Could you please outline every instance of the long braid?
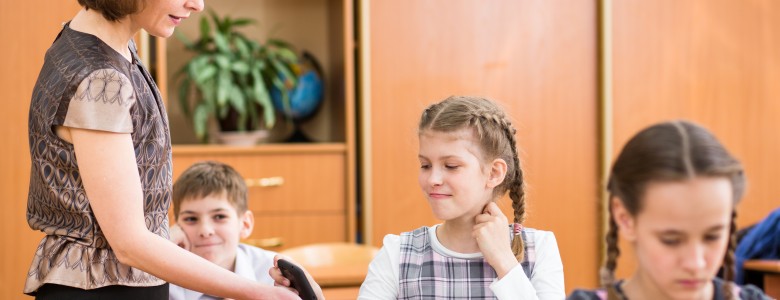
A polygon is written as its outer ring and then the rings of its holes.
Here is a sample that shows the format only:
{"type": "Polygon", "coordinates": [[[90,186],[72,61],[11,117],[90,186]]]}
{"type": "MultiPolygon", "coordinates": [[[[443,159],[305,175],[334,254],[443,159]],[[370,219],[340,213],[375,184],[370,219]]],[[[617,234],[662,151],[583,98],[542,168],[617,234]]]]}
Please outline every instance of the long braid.
{"type": "MultiPolygon", "coordinates": [[[[522,224],[525,219],[525,194],[523,182],[523,174],[519,164],[519,158],[515,140],[516,129],[512,126],[511,122],[498,111],[477,110],[472,113],[472,117],[470,123],[474,128],[479,136],[491,134],[485,129],[486,123],[492,123],[502,131],[510,150],[511,157],[506,157],[508,166],[508,171],[507,176],[502,185],[505,189],[509,191],[509,196],[512,201],[512,207],[514,212],[513,223],[522,224]]],[[[522,263],[525,253],[524,242],[520,236],[512,239],[511,245],[513,253],[518,261],[522,263]]],[[[494,146],[497,148],[503,148],[500,142],[496,142],[494,146]]],[[[497,149],[499,153],[503,153],[502,149],[497,149]]],[[[495,140],[500,140],[500,137],[496,137],[495,140]]]]}
{"type": "Polygon", "coordinates": [[[608,293],[608,299],[613,300],[618,299],[617,293],[614,287],[615,278],[614,274],[620,252],[618,242],[618,228],[611,210],[609,210],[609,227],[605,239],[607,245],[606,252],[606,261],[600,272],[601,278],[600,278],[602,287],[606,289],[608,293]]]}
{"type": "MultiPolygon", "coordinates": [[[[510,146],[513,158],[514,170],[514,176],[509,183],[509,195],[512,200],[512,206],[514,213],[514,223],[522,224],[525,219],[525,196],[523,174],[519,164],[519,159],[516,144],[515,136],[516,130],[512,127],[510,122],[503,120],[502,124],[510,146]]],[[[516,236],[512,242],[512,250],[518,261],[523,261],[524,255],[524,242],[520,236],[516,236]]]]}
{"type": "Polygon", "coordinates": [[[735,259],[736,237],[736,229],[737,231],[736,220],[737,214],[736,209],[732,209],[731,220],[729,229],[729,233],[727,250],[724,257],[723,266],[724,271],[723,275],[725,283],[723,286],[725,299],[734,299],[735,297],[732,292],[733,290],[733,284],[732,282],[734,278],[735,269],[735,259]]]}

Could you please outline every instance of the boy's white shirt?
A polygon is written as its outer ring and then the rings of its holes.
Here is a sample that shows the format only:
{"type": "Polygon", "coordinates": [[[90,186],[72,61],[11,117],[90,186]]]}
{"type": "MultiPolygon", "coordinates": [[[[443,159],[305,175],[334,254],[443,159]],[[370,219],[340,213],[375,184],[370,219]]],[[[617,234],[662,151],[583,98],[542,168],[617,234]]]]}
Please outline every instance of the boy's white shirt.
{"type": "MultiPolygon", "coordinates": [[[[548,231],[536,230],[534,234],[535,243],[536,259],[530,280],[525,274],[520,263],[500,280],[495,279],[490,286],[491,291],[495,294],[498,299],[506,300],[513,299],[565,299],[564,279],[562,263],[554,234],[548,231]]],[[[370,264],[367,276],[360,288],[358,299],[397,299],[399,286],[400,248],[400,236],[391,234],[384,237],[383,246],[370,264]]],[[[439,242],[435,232],[439,224],[428,228],[433,250],[450,257],[463,258],[471,258],[482,257],[482,253],[473,253],[465,254],[456,252],[446,248],[439,242]]]]}
{"type": "MultiPolygon", "coordinates": [[[[239,244],[236,254],[235,271],[236,274],[245,278],[273,286],[273,281],[269,274],[269,270],[273,267],[273,260],[276,253],[246,244],[239,244]]],[[[169,288],[169,300],[203,300],[220,299],[195,291],[186,289],[170,283],[169,288]]]]}

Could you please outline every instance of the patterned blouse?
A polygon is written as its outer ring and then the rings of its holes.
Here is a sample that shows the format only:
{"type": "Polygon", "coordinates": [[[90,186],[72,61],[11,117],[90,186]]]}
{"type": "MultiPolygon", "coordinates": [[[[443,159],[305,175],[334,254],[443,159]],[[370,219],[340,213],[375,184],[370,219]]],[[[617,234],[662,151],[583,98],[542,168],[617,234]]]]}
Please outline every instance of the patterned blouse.
{"type": "Polygon", "coordinates": [[[167,116],[158,89],[146,69],[142,66],[132,43],[130,47],[133,58],[132,63],[95,36],[73,30],[66,24],[46,54],[43,66],[34,89],[29,114],[29,141],[32,165],[27,210],[28,225],[47,234],[38,246],[29,271],[24,290],[26,294],[34,295],[38,288],[47,283],[64,285],[84,289],[92,289],[112,285],[139,286],[155,286],[165,284],[162,280],[142,271],[120,263],[107,241],[92,211],[80,176],[73,146],[58,137],[54,129],[58,126],[131,134],[143,191],[144,214],[147,227],[152,233],[168,238],[168,210],[172,186],[171,147],[167,116]]]}

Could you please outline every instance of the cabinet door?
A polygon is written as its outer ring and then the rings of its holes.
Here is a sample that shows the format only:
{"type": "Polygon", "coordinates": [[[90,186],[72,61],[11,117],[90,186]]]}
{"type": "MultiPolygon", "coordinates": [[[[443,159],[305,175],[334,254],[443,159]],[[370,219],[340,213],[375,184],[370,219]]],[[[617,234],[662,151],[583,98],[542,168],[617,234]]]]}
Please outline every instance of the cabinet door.
{"type": "Polygon", "coordinates": [[[259,246],[277,251],[282,249],[311,243],[332,242],[342,242],[347,240],[345,155],[344,151],[310,151],[303,153],[284,151],[270,153],[250,150],[244,151],[227,152],[203,151],[193,154],[183,154],[174,152],[174,177],[177,178],[186,168],[199,161],[206,160],[220,161],[234,167],[248,182],[248,207],[255,215],[255,225],[250,239],[259,246]],[[273,245],[278,242],[278,246],[273,245]]]}
{"type": "MultiPolygon", "coordinates": [[[[421,112],[427,105],[453,95],[478,95],[498,100],[514,119],[527,183],[527,226],[555,232],[566,270],[566,287],[596,286],[599,259],[597,99],[596,7],[593,1],[455,1],[449,0],[407,1],[363,1],[363,14],[361,46],[364,70],[361,119],[364,123],[363,146],[366,154],[362,161],[366,231],[365,237],[372,245],[381,245],[384,234],[394,234],[441,222],[434,219],[416,181],[418,171],[416,126],[421,112]]],[[[501,205],[507,215],[512,216],[510,203],[507,197],[501,205]]]]}
{"type": "Polygon", "coordinates": [[[43,236],[41,232],[34,232],[28,227],[26,219],[26,209],[30,167],[27,120],[32,90],[43,63],[44,54],[54,40],[63,23],[71,18],[78,12],[79,7],[76,0],[64,1],[0,1],[0,35],[5,43],[0,48],[0,89],[3,95],[3,108],[0,112],[0,131],[5,142],[0,152],[0,199],[4,199],[0,205],[0,231],[3,241],[0,247],[0,299],[18,299],[23,297],[22,292],[27,272],[37,245],[43,236]]]}
{"type": "MultiPolygon", "coordinates": [[[[780,148],[780,120],[780,87],[777,83],[780,76],[780,35],[777,30],[780,26],[780,3],[773,1],[668,1],[614,1],[613,15],[614,115],[614,154],[618,152],[632,135],[646,126],[659,121],[684,118],[699,123],[711,130],[730,151],[743,163],[748,181],[747,193],[738,207],[738,224],[740,228],[760,221],[772,210],[780,206],[780,186],[776,183],[780,174],[777,159],[780,148]]],[[[618,277],[625,277],[634,270],[635,260],[629,255],[622,255],[618,265],[618,277]]],[[[622,244],[620,249],[629,249],[629,244],[622,244]]]]}

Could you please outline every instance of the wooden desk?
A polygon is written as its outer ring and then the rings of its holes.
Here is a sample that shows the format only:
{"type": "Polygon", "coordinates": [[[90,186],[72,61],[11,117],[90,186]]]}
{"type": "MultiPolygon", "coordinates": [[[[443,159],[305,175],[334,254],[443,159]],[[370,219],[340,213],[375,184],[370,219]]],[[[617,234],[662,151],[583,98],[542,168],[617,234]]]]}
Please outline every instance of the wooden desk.
{"type": "Polygon", "coordinates": [[[355,286],[359,287],[365,279],[367,272],[367,265],[358,266],[348,265],[346,266],[334,266],[312,267],[307,267],[307,270],[317,283],[322,287],[332,287],[355,286]]]}
{"type": "Polygon", "coordinates": [[[776,299],[780,299],[780,260],[746,260],[743,266],[745,270],[756,271],[763,273],[764,283],[764,291],[769,296],[776,299]]]}
{"type": "Polygon", "coordinates": [[[328,288],[323,288],[323,293],[326,300],[354,300],[358,298],[359,291],[359,287],[332,287],[328,288]]]}
{"type": "Polygon", "coordinates": [[[335,266],[307,267],[307,270],[314,279],[321,287],[324,295],[327,300],[352,300],[357,299],[359,292],[359,288],[366,276],[367,272],[367,265],[347,265],[345,266],[335,266]]]}

